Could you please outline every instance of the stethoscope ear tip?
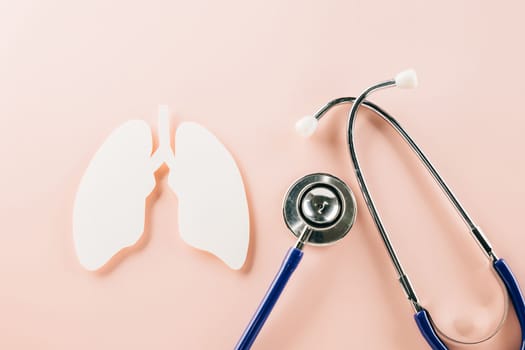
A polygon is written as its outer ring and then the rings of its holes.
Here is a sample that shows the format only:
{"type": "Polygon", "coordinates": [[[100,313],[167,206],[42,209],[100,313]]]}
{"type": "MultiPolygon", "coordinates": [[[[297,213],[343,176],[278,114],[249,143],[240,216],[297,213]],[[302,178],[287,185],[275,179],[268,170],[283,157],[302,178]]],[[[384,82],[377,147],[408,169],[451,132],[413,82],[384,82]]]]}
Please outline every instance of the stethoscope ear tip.
{"type": "Polygon", "coordinates": [[[295,129],[298,134],[306,138],[312,136],[315,131],[317,128],[318,124],[318,120],[312,116],[305,116],[297,121],[295,125],[295,129]]]}
{"type": "Polygon", "coordinates": [[[398,73],[395,78],[395,83],[397,87],[404,89],[413,89],[417,87],[418,85],[418,80],[416,71],[413,69],[408,69],[398,73]]]}

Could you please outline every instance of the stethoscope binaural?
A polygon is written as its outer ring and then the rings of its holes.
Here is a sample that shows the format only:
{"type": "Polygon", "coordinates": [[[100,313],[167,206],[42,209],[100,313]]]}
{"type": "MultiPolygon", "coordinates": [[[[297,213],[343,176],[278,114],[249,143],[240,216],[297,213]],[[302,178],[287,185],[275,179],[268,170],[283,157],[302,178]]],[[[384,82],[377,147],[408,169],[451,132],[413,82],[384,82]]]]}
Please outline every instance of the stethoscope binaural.
{"type": "Polygon", "coordinates": [[[356,202],[353,193],[347,185],[339,179],[331,175],[322,173],[314,173],[303,177],[298,180],[289,188],[283,203],[283,214],[286,225],[297,238],[296,244],[289,249],[278,272],[259,306],[236,346],[235,350],[245,350],[250,349],[252,345],[286,285],[302,258],[305,244],[320,245],[327,245],[335,242],[345,237],[353,225],[356,215],[356,202]]]}
{"type": "Polygon", "coordinates": [[[403,139],[415,153],[451,202],[455,209],[469,229],[473,237],[489,259],[494,269],[503,283],[509,295],[515,310],[521,328],[522,338],[520,349],[525,350],[525,301],[517,281],[506,262],[497,256],[488,240],[479,227],[472,219],[426,156],[407,133],[393,117],[376,105],[365,100],[368,95],[378,90],[396,86],[402,88],[413,88],[417,86],[417,78],[414,70],[407,70],[398,74],[395,79],[388,80],[369,87],[357,97],[344,97],[333,100],[324,106],[313,116],[303,118],[296,125],[296,130],[305,136],[310,136],[315,130],[319,121],[328,110],[337,105],[344,103],[353,103],[348,117],[347,132],[347,142],[355,173],[362,193],[367,206],[398,275],[399,281],[415,311],[415,320],[422,334],[433,350],[448,350],[438,333],[446,338],[451,339],[438,332],[432,321],[429,313],[420,303],[413,286],[404,270],[388,235],[369,190],[357,157],[354,139],[354,125],[359,107],[363,106],[374,112],[390,125],[403,139]]]}

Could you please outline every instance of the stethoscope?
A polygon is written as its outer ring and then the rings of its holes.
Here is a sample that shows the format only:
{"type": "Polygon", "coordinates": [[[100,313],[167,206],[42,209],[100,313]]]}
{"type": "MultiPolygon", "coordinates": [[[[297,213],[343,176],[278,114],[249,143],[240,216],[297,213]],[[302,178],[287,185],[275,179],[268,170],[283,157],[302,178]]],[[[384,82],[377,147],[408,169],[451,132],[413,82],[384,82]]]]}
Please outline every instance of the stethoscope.
{"type": "Polygon", "coordinates": [[[356,202],[352,191],[343,181],[331,175],[322,173],[314,173],[303,177],[296,181],[289,189],[283,202],[283,212],[284,220],[288,228],[297,238],[295,245],[289,249],[277,274],[235,348],[237,350],[245,350],[250,349],[290,278],[302,258],[305,244],[318,245],[328,245],[336,242],[345,237],[353,225],[356,215],[356,202]]]}
{"type": "MultiPolygon", "coordinates": [[[[414,318],[420,331],[433,350],[448,350],[441,337],[452,340],[437,329],[433,323],[429,312],[420,304],[413,286],[403,268],[371,196],[358,160],[354,139],[354,125],[358,110],[361,105],[374,112],[390,125],[408,144],[422,162],[448,198],[469,229],[473,237],[490,260],[492,265],[508,292],[520,324],[522,335],[521,350],[525,350],[525,301],[517,281],[506,262],[497,256],[482,231],[474,222],[464,208],[422,151],[395,119],[377,105],[365,100],[368,95],[375,91],[388,87],[413,88],[417,86],[417,78],[413,69],[400,73],[393,79],[371,86],[357,97],[345,97],[332,100],[312,116],[305,117],[296,124],[297,131],[305,136],[309,136],[315,132],[319,121],[332,107],[345,103],[352,103],[347,126],[347,138],[349,151],[360,188],[367,206],[398,275],[398,279],[415,312],[414,318]]],[[[249,324],[235,348],[237,350],[245,350],[250,348],[277,301],[290,277],[302,258],[305,243],[318,244],[327,244],[335,242],[344,237],[353,225],[356,213],[355,199],[351,191],[342,181],[328,174],[312,174],[302,178],[292,185],[285,197],[283,211],[286,224],[298,239],[294,247],[290,248],[275,278],[249,324]]],[[[488,340],[491,336],[476,343],[488,340]]]]}
{"type": "MultiPolygon", "coordinates": [[[[297,131],[306,136],[310,136],[315,130],[320,119],[334,106],[345,103],[352,103],[347,124],[347,143],[357,179],[366,204],[378,230],[392,262],[397,272],[399,281],[415,311],[415,320],[422,334],[433,350],[444,350],[448,349],[439,335],[448,339],[453,340],[437,330],[432,321],[430,314],[420,303],[413,286],[403,268],[372,198],[362,171],[356,152],[354,137],[354,126],[358,109],[362,105],[372,111],[383,119],[397,132],[416,154],[445,194],[469,229],[475,240],[491,262],[492,266],[503,283],[513,304],[521,328],[522,340],[520,349],[525,350],[525,301],[517,281],[507,263],[497,256],[488,240],[482,231],[469,215],[429,160],[408,134],[393,117],[376,105],[365,100],[368,95],[378,90],[396,86],[402,88],[415,88],[417,84],[417,78],[414,70],[408,70],[400,73],[393,79],[376,84],[366,89],[357,97],[345,97],[332,100],[320,109],[315,115],[303,118],[296,125],[297,131]]],[[[477,343],[487,340],[492,336],[477,342],[477,343]]]]}

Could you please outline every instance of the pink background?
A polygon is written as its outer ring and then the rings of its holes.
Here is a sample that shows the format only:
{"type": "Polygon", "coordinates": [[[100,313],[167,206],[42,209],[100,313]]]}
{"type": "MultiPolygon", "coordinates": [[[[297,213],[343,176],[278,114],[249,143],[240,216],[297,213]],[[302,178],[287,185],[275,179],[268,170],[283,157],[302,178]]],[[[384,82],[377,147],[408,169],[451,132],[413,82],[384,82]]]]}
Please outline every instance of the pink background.
{"type": "MultiPolygon", "coordinates": [[[[253,349],[426,349],[407,302],[359,192],[347,154],[344,129],[347,107],[338,108],[323,122],[313,140],[303,140],[292,132],[296,118],[315,111],[330,98],[356,94],[369,84],[388,78],[405,67],[417,68],[421,83],[417,91],[384,90],[372,98],[395,115],[424,149],[491,240],[498,254],[508,260],[518,278],[525,284],[522,229],[525,164],[522,156],[525,145],[521,86],[525,78],[522,17],[525,7],[521,2],[475,1],[205,1],[4,1],[0,2],[0,156],[3,164],[0,185],[2,235],[0,243],[0,349],[231,349],[248,321],[293,239],[281,220],[281,200],[290,183],[309,172],[327,171],[344,179],[355,190],[360,211],[352,234],[331,248],[306,248],[304,260],[260,335],[253,349]],[[177,235],[176,198],[166,186],[166,169],[159,170],[157,191],[148,199],[146,232],[138,245],[122,253],[98,274],[82,270],[74,254],[71,229],[72,202],[80,177],[98,146],[112,130],[126,120],[140,117],[155,127],[158,103],[169,103],[174,110],[174,126],[184,120],[197,121],[212,130],[231,150],[244,176],[251,210],[251,241],[247,263],[240,272],[230,270],[215,257],[186,246],[177,235]]],[[[482,254],[438,190],[398,138],[382,124],[363,114],[359,120],[359,150],[370,185],[402,260],[424,305],[430,309],[437,324],[450,334],[474,340],[491,332],[503,312],[503,294],[482,254]]],[[[520,340],[517,322],[512,311],[502,331],[491,341],[474,349],[517,349],[520,340]]]]}

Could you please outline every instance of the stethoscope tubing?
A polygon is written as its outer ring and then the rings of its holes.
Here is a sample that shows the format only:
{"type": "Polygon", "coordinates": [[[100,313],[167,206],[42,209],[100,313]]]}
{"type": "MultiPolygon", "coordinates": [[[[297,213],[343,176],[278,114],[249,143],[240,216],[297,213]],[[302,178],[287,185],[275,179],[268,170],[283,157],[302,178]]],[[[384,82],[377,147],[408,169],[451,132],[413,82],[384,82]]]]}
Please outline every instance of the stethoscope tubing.
{"type": "Polygon", "coordinates": [[[300,249],[292,246],[288,251],[277,273],[267,291],[251,320],[242,335],[235,348],[235,350],[246,350],[250,349],[281,295],[293,273],[299,264],[303,256],[303,251],[300,249]]]}
{"type": "Polygon", "coordinates": [[[399,280],[403,287],[408,298],[412,303],[416,311],[414,317],[417,325],[422,335],[433,350],[448,350],[442,339],[438,335],[431,319],[430,313],[420,305],[411,283],[406,275],[394,249],[371,196],[358,161],[353,139],[353,127],[359,106],[363,105],[381,117],[399,133],[417,155],[443,190],[467,225],[469,226],[474,237],[482,249],[492,261],[493,267],[504,284],[512,303],[521,328],[521,340],[520,350],[525,350],[525,300],[517,280],[505,260],[497,257],[490,244],[481,231],[473,222],[471,218],[434,167],[418,146],[396,120],[378,106],[364,99],[368,93],[377,88],[383,88],[393,84],[393,81],[387,81],[368,89],[358,98],[351,97],[341,98],[332,101],[317,112],[315,118],[319,119],[333,106],[343,103],[353,103],[347,124],[348,134],[348,145],[354,168],[364,199],[384,242],[393,263],[399,275],[399,280]]]}
{"type": "MultiPolygon", "coordinates": [[[[522,338],[520,348],[520,350],[525,350],[525,338],[523,331],[525,328],[525,305],[524,298],[517,281],[510,268],[504,259],[499,259],[493,263],[493,267],[496,271],[503,282],[509,294],[522,331],[522,338]]],[[[448,349],[435,330],[432,324],[429,312],[423,308],[415,314],[414,318],[421,333],[433,350],[448,350],[448,349]]]]}

